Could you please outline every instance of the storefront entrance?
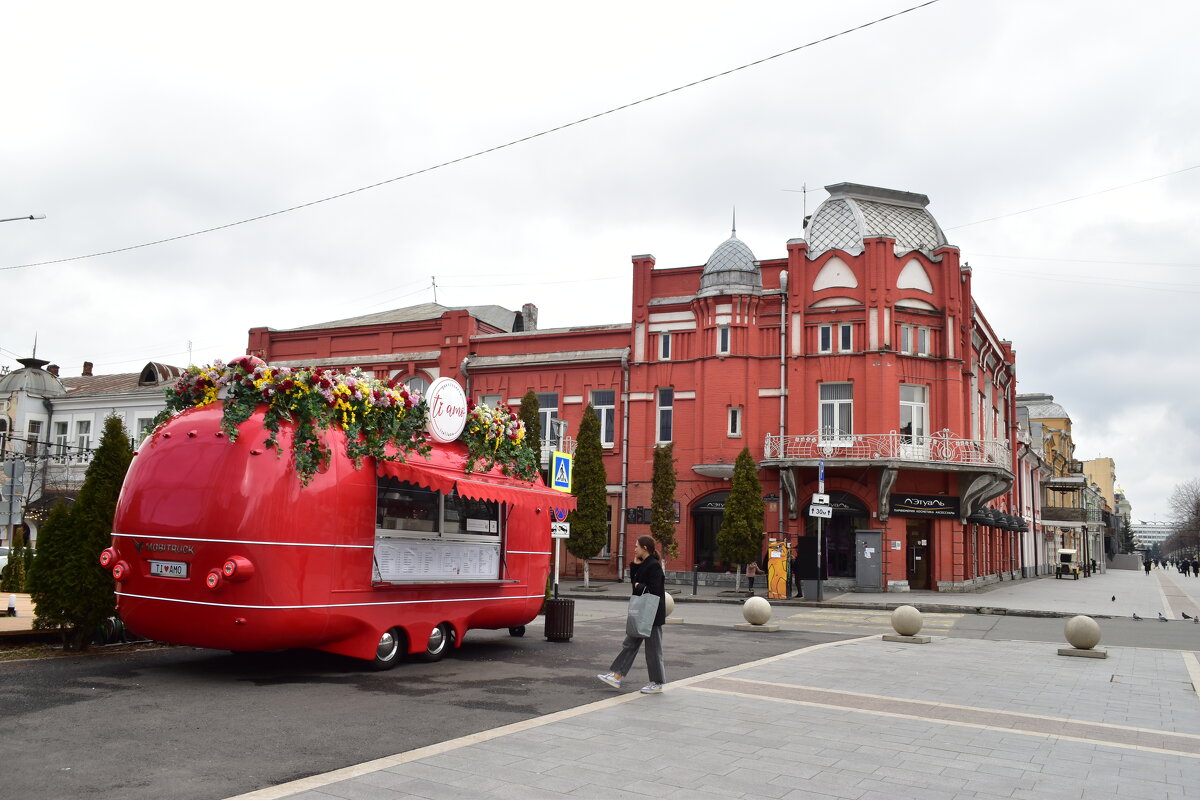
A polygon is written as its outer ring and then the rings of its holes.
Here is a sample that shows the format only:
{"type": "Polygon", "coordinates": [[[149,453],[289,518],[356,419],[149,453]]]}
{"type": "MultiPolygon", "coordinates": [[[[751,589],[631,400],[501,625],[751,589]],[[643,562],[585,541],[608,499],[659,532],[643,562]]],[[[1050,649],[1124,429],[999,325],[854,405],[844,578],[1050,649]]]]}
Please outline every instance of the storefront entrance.
{"type": "Polygon", "coordinates": [[[933,551],[931,544],[930,520],[926,519],[908,518],[906,522],[907,544],[907,579],[910,589],[919,590],[928,590],[932,588],[932,573],[930,555],[933,551]]]}
{"type": "Polygon", "coordinates": [[[692,511],[694,535],[693,556],[698,571],[711,572],[725,572],[718,557],[717,536],[723,517],[724,506],[729,494],[728,492],[716,492],[700,498],[693,507],[692,511]]]}

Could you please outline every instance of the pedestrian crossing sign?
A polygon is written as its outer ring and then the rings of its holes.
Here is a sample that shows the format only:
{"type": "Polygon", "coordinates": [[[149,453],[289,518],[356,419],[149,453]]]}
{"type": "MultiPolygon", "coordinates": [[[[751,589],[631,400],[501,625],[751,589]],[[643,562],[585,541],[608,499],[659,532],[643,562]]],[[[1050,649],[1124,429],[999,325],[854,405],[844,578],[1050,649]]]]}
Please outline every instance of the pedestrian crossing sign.
{"type": "Polygon", "coordinates": [[[572,456],[566,453],[556,451],[552,452],[551,489],[567,493],[571,493],[571,478],[572,456]]]}

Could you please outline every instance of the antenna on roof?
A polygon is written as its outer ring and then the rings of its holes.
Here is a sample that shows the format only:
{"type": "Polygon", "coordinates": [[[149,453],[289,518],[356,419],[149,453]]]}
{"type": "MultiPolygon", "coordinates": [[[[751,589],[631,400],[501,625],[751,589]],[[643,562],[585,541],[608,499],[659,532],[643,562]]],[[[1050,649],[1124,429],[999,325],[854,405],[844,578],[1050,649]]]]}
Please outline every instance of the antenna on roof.
{"type": "Polygon", "coordinates": [[[736,239],[736,206],[734,206],[732,216],[732,237],[736,239]]]}
{"type": "Polygon", "coordinates": [[[437,304],[437,295],[436,276],[431,276],[431,281],[433,292],[433,300],[434,304],[437,304]]]}

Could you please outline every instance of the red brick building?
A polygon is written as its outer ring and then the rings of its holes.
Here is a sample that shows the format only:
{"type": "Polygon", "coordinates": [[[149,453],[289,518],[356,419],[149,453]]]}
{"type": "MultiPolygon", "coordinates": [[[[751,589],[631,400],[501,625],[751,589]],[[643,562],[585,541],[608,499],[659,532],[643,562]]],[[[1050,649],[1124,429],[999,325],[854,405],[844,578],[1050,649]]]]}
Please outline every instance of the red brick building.
{"type": "MultiPolygon", "coordinates": [[[[650,255],[634,256],[630,323],[538,331],[534,306],[515,312],[495,306],[453,309],[431,304],[290,330],[251,329],[248,351],[271,362],[352,367],[420,383],[445,375],[457,378],[477,401],[515,405],[530,388],[538,394],[544,422],[562,417],[574,432],[589,402],[600,415],[613,521],[609,547],[589,567],[595,577],[618,577],[633,538],[649,530],[638,508],[650,506],[653,449],[658,442],[673,441],[677,475],[679,557],[667,562],[669,572],[723,572],[715,542],[735,457],[746,446],[758,463],[767,506],[767,534],[815,551],[817,524],[807,513],[822,467],[833,516],[822,524],[822,560],[828,581],[840,588],[963,590],[1020,574],[1021,520],[1008,516],[1015,464],[1015,356],[1010,343],[996,335],[974,302],[969,269],[928,211],[925,195],[839,183],[812,216],[804,238],[787,241],[785,257],[759,260],[735,234],[718,246],[704,266],[659,267],[650,255]]],[[[568,558],[566,574],[581,567],[568,558]]]]}

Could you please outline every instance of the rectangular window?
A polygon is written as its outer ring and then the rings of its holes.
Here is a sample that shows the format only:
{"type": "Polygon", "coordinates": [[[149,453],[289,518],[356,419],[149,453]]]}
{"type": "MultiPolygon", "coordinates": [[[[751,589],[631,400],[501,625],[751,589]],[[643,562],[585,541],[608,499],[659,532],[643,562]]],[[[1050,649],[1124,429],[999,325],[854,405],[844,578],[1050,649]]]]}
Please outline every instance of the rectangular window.
{"type": "Polygon", "coordinates": [[[902,325],[900,332],[900,352],[904,354],[922,356],[929,356],[930,328],[922,326],[902,325]]]}
{"type": "Polygon", "coordinates": [[[612,528],[613,508],[609,504],[606,509],[606,527],[607,533],[604,545],[598,554],[592,558],[595,560],[609,560],[612,556],[611,548],[612,536],[612,528]]]}
{"type": "Polygon", "coordinates": [[[36,456],[38,452],[38,448],[43,424],[41,420],[30,420],[27,422],[26,435],[26,454],[32,456],[36,456]]]}
{"type": "Polygon", "coordinates": [[[153,429],[153,417],[142,417],[137,419],[136,428],[136,434],[139,444],[153,429]]]}
{"type": "Polygon", "coordinates": [[[927,387],[915,385],[900,385],[900,423],[901,443],[909,445],[925,445],[928,433],[928,422],[927,387]]]}
{"type": "Polygon", "coordinates": [[[742,407],[730,407],[728,410],[728,436],[732,438],[740,438],[742,434],[742,407]]]}
{"type": "Polygon", "coordinates": [[[492,539],[499,537],[501,531],[500,503],[461,497],[455,489],[446,494],[386,476],[380,476],[377,481],[377,510],[376,529],[382,536],[412,534],[441,537],[485,537],[492,539]]]}
{"type": "Polygon", "coordinates": [[[660,335],[660,360],[671,360],[671,334],[665,332],[660,335]]]}
{"type": "Polygon", "coordinates": [[[730,330],[729,326],[719,326],[717,329],[717,355],[728,354],[730,351],[730,330]]]}
{"type": "Polygon", "coordinates": [[[69,454],[69,423],[60,421],[54,423],[54,457],[60,460],[65,459],[69,454]]]}
{"type": "Polygon", "coordinates": [[[819,326],[819,333],[818,352],[823,353],[831,353],[833,350],[833,332],[832,325],[827,324],[819,326]]]}
{"type": "Polygon", "coordinates": [[[501,394],[485,394],[480,396],[480,400],[479,403],[493,409],[498,409],[501,405],[501,394]]]}
{"type": "Polygon", "coordinates": [[[839,348],[839,352],[852,352],[852,326],[849,324],[840,324],[839,348]]]}
{"type": "Polygon", "coordinates": [[[80,420],[76,422],[76,437],[77,455],[82,458],[89,458],[91,424],[90,420],[80,420]]]}
{"type": "Polygon", "coordinates": [[[853,383],[821,383],[820,388],[819,413],[820,425],[820,440],[824,443],[849,445],[853,434],[853,383]]]}
{"type": "Polygon", "coordinates": [[[606,448],[612,448],[615,443],[615,390],[595,390],[591,395],[593,408],[598,417],[600,429],[600,438],[602,446],[606,448]]]}
{"type": "Polygon", "coordinates": [[[554,447],[559,447],[557,427],[551,424],[553,420],[558,419],[558,393],[536,393],[539,409],[539,421],[541,428],[541,436],[542,442],[554,447]]]}
{"type": "Polygon", "coordinates": [[[672,442],[673,410],[673,388],[659,388],[658,392],[657,435],[657,442],[672,442]]]}

